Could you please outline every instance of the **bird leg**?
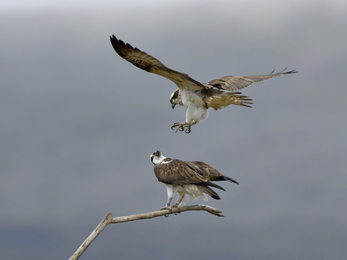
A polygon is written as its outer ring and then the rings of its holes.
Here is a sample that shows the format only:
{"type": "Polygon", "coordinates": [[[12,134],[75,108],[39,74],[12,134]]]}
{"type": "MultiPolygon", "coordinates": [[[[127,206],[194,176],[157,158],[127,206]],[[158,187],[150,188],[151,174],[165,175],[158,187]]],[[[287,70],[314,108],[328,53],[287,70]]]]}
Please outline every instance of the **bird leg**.
{"type": "Polygon", "coordinates": [[[167,186],[168,200],[166,206],[165,206],[159,209],[162,210],[171,210],[170,204],[172,200],[173,196],[173,191],[171,186],[167,186]]]}
{"type": "Polygon", "coordinates": [[[176,202],[171,208],[179,208],[179,206],[183,199],[185,195],[180,193],[179,192],[179,196],[176,202]]]}
{"type": "Polygon", "coordinates": [[[176,124],[175,122],[171,128],[173,130],[175,130],[175,128],[177,128],[176,131],[174,132],[181,131],[185,131],[187,134],[191,132],[191,124],[190,124],[186,122],[181,122],[183,123],[176,122],[176,124]]]}

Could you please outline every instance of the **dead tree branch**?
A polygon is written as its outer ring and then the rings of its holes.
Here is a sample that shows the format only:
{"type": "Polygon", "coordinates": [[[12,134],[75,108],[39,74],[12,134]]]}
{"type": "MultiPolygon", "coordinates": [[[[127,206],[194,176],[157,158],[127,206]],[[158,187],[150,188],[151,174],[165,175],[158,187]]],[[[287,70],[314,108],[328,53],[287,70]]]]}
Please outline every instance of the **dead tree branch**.
{"type": "Polygon", "coordinates": [[[167,216],[171,214],[177,214],[186,211],[206,211],[210,213],[219,217],[225,217],[220,210],[211,207],[206,205],[192,205],[190,206],[183,206],[178,208],[174,208],[171,210],[163,210],[155,211],[147,213],[137,214],[127,216],[117,217],[112,217],[112,213],[108,213],[107,215],[99,224],[87,238],[77,250],[68,260],[77,260],[84,252],[88,247],[97,237],[103,230],[108,224],[114,224],[139,220],[144,219],[149,219],[161,216],[167,216]]]}

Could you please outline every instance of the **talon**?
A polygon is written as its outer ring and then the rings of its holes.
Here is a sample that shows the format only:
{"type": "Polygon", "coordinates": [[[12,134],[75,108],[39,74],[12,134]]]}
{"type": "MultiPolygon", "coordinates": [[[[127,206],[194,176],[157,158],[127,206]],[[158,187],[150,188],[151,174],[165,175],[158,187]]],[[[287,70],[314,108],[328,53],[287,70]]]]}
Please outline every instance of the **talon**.
{"type": "Polygon", "coordinates": [[[185,122],[180,123],[178,122],[177,122],[173,124],[171,128],[172,130],[176,130],[174,131],[176,132],[180,131],[181,132],[185,131],[186,133],[190,133],[191,131],[190,127],[191,125],[185,122]]]}
{"type": "Polygon", "coordinates": [[[170,208],[173,209],[178,209],[179,208],[179,204],[175,204],[170,208]]]}
{"type": "MultiPolygon", "coordinates": [[[[179,123],[177,122],[175,123],[171,126],[172,131],[173,129],[174,131],[176,127],[179,126],[179,123]]],[[[177,133],[177,130],[176,131],[177,133]]]]}
{"type": "Polygon", "coordinates": [[[170,206],[166,206],[159,209],[162,210],[170,210],[170,214],[172,211],[172,210],[170,206]]]}

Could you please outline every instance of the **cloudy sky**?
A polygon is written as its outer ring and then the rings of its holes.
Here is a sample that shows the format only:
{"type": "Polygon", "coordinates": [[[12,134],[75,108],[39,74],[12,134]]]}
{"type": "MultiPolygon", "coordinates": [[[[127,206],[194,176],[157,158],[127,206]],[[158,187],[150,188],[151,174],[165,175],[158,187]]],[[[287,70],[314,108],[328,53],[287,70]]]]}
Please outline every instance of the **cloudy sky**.
{"type": "Polygon", "coordinates": [[[347,7],[344,1],[97,1],[32,1],[1,1],[0,6],[0,143],[0,253],[2,259],[68,259],[108,212],[121,216],[157,210],[167,202],[166,188],[156,180],[149,157],[154,150],[161,150],[165,156],[186,160],[200,160],[210,164],[224,174],[237,180],[240,184],[222,183],[227,192],[217,191],[223,200],[196,201],[222,210],[226,217],[219,218],[204,212],[188,212],[173,216],[107,226],[80,259],[238,259],[242,260],[301,259],[343,259],[347,254],[347,164],[346,75],[347,53],[347,7]],[[175,133],[169,128],[173,123],[185,120],[185,108],[177,107],[172,111],[169,98],[176,85],[166,79],[140,70],[118,56],[111,47],[108,37],[113,34],[159,59],[170,68],[187,73],[195,79],[204,82],[227,75],[256,75],[286,68],[298,70],[297,74],[277,78],[255,84],[241,91],[255,102],[252,109],[230,105],[221,111],[211,111],[207,120],[193,127],[191,134],[175,133]]]}

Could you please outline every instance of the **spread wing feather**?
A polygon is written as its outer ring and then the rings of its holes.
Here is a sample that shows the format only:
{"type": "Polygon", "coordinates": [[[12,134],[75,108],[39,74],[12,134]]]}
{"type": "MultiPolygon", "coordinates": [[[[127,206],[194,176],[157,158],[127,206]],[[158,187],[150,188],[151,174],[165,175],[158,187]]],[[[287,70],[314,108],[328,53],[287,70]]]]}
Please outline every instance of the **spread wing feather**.
{"type": "Polygon", "coordinates": [[[174,82],[178,87],[183,88],[187,88],[191,90],[204,89],[204,85],[188,76],[188,75],[171,69],[167,67],[162,63],[158,60],[152,56],[138,49],[133,47],[129,44],[117,39],[113,34],[110,38],[111,43],[113,47],[118,54],[120,56],[137,67],[148,72],[156,74],[164,77],[174,82]]]}
{"type": "Polygon", "coordinates": [[[216,110],[225,108],[231,104],[243,106],[252,108],[251,104],[253,104],[252,99],[247,96],[241,95],[243,93],[239,92],[236,92],[222,91],[218,89],[210,89],[208,96],[207,94],[204,100],[207,106],[207,107],[211,107],[216,110]]]}
{"type": "Polygon", "coordinates": [[[212,80],[205,84],[206,87],[213,87],[230,91],[236,91],[248,86],[255,82],[257,82],[267,80],[271,78],[276,77],[283,75],[296,73],[297,71],[293,70],[289,71],[285,71],[286,69],[285,67],[285,69],[278,73],[274,74],[274,70],[268,75],[243,76],[226,76],[219,79],[212,80]]]}

